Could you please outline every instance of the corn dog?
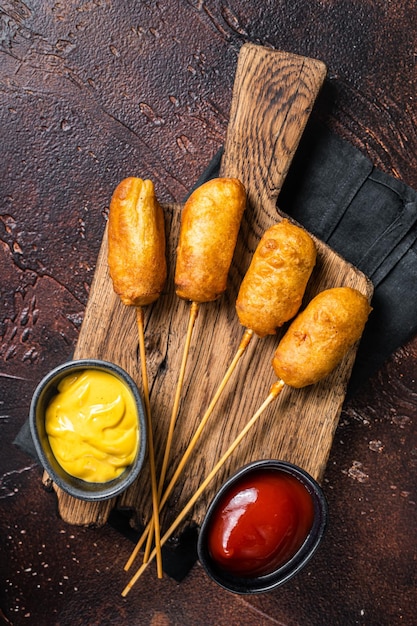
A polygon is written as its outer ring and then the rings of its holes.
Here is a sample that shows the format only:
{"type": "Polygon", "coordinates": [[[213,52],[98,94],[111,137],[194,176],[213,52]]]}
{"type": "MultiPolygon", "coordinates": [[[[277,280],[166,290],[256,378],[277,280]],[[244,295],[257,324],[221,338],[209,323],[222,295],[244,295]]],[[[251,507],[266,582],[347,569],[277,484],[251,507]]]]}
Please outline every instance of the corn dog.
{"type": "Polygon", "coordinates": [[[108,226],[108,265],[114,289],[124,304],[134,306],[145,306],[155,301],[159,296],[166,280],[167,270],[165,252],[165,236],[163,211],[156,198],[152,181],[131,177],[123,180],[116,188],[111,199],[108,226]]]}
{"type": "MultiPolygon", "coordinates": [[[[177,296],[191,302],[187,334],[171,415],[158,487],[158,499],[161,495],[168,465],[169,458],[179,406],[185,371],[191,339],[200,304],[215,300],[225,291],[227,284],[227,278],[235,247],[241,220],[246,204],[246,192],[241,182],[231,178],[216,178],[198,187],[190,196],[184,206],[181,216],[181,224],[175,272],[175,284],[177,296]]],[[[148,532],[148,539],[144,557],[145,563],[149,558],[153,529],[153,521],[151,520],[126,565],[127,570],[148,532]]]]}
{"type": "Polygon", "coordinates": [[[160,534],[157,485],[152,422],[145,348],[143,307],[152,303],[158,298],[163,288],[167,274],[165,251],[165,232],[163,211],[156,199],[152,181],[131,177],[122,181],[117,187],[113,194],[110,205],[108,231],[108,264],[114,290],[126,306],[135,306],[137,323],[144,399],[147,422],[147,434],[156,548],[158,577],[162,579],[163,573],[160,534]]]}
{"type": "Polygon", "coordinates": [[[227,284],[227,277],[234,251],[242,217],[246,204],[246,193],[243,185],[239,180],[231,178],[216,178],[205,183],[196,189],[186,202],[182,211],[180,235],[177,253],[175,276],[176,293],[180,298],[194,302],[207,302],[215,300],[225,291],[227,284]]]}
{"type": "Polygon", "coordinates": [[[296,318],[292,323],[280,342],[275,352],[272,363],[275,374],[288,385],[295,388],[299,388],[314,384],[329,374],[341,360],[352,345],[358,341],[362,334],[371,308],[366,297],[357,290],[349,287],[339,287],[326,290],[318,294],[296,318]]]}
{"type": "Polygon", "coordinates": [[[309,279],[316,261],[316,249],[313,240],[305,230],[284,219],[267,230],[262,237],[254,254],[250,265],[241,284],[236,304],[236,310],[241,324],[247,328],[251,328],[259,337],[275,334],[277,329],[294,316],[298,311],[309,279]]]}

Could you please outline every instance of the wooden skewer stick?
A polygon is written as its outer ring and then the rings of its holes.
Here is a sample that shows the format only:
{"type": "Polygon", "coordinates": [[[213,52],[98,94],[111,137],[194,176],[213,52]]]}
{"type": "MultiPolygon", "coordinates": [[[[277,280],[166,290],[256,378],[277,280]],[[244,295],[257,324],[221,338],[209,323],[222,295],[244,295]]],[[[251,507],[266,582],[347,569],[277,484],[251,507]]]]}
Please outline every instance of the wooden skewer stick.
{"type": "MultiPolygon", "coordinates": [[[[189,315],[189,320],[183,354],[176,390],[171,416],[161,471],[159,479],[157,495],[158,499],[158,508],[159,506],[159,501],[161,497],[166,475],[176,421],[178,416],[179,407],[184,379],[186,366],[188,359],[190,345],[195,322],[198,316],[199,304],[196,302],[192,302],[189,315]]],[[[147,543],[144,556],[144,563],[148,560],[151,549],[152,541],[155,529],[153,516],[150,521],[147,543]]]]}
{"type": "MultiPolygon", "coordinates": [[[[279,379],[271,388],[269,395],[257,411],[249,421],[205,479],[168,529],[161,538],[161,546],[171,537],[173,533],[189,512],[197,500],[239,444],[268,406],[279,395],[286,383],[279,379]]],[[[142,564],[125,588],[122,592],[122,596],[125,597],[137,581],[156,554],[156,548],[151,553],[148,562],[142,564]]]]}
{"type": "MultiPolygon", "coordinates": [[[[159,506],[159,512],[160,512],[171,494],[176,483],[196,445],[207,422],[213,411],[215,406],[238,363],[253,336],[253,331],[250,329],[246,329],[235,355],[214,396],[191,440],[164,493],[160,495],[159,506]]],[[[129,558],[124,568],[126,572],[131,566],[151,529],[152,519],[145,529],[129,558]]]]}
{"type": "Polygon", "coordinates": [[[146,362],[146,356],[144,334],[144,326],[143,311],[142,307],[136,307],[136,314],[139,342],[142,378],[145,409],[147,421],[148,447],[150,469],[153,509],[153,518],[155,533],[155,553],[157,557],[157,572],[158,578],[163,578],[162,559],[160,537],[159,506],[159,501],[157,491],[157,485],[153,436],[151,413],[149,394],[149,387],[146,362]]]}

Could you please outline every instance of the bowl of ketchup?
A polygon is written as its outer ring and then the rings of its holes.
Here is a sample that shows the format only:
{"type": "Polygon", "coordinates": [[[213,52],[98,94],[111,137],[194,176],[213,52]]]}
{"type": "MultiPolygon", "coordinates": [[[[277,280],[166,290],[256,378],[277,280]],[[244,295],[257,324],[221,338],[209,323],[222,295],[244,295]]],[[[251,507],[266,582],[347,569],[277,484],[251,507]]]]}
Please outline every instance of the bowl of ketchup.
{"type": "Polygon", "coordinates": [[[223,484],[210,504],[200,529],[197,548],[200,562],[209,576],[222,587],[234,593],[245,594],[267,592],[285,583],[299,572],[311,558],[317,549],[324,534],[327,521],[327,504],[320,485],[303,469],[293,464],[283,461],[268,459],[253,462],[241,468],[223,484]]]}

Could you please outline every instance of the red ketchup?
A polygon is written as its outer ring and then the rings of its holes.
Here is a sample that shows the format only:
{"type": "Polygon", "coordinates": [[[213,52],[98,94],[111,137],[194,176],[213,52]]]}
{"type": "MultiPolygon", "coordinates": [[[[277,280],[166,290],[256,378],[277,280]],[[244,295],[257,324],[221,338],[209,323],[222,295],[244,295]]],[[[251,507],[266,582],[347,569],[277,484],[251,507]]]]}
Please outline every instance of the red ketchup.
{"type": "Polygon", "coordinates": [[[217,564],[230,573],[243,577],[253,577],[270,573],[289,560],[298,550],[306,538],[313,524],[314,509],[312,497],[300,481],[287,473],[274,470],[259,470],[251,473],[237,481],[222,497],[213,513],[208,532],[208,546],[211,557],[217,564]]]}

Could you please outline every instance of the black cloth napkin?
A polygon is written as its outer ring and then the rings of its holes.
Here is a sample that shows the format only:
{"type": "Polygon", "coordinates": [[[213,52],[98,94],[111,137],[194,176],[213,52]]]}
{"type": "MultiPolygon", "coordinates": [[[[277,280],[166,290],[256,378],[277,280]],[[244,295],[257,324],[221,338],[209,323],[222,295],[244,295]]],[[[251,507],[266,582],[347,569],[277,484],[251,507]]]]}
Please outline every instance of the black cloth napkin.
{"type": "MultiPolygon", "coordinates": [[[[372,304],[373,310],[361,341],[348,390],[349,395],[380,367],[389,355],[413,336],[417,331],[417,193],[402,182],[376,169],[361,152],[319,123],[310,121],[306,128],[278,200],[279,208],[326,243],[370,278],[375,288],[372,304]]],[[[164,552],[164,571],[177,580],[181,580],[192,566],[196,558],[196,542],[197,532],[194,527],[178,543],[174,550],[167,546],[164,552]]],[[[135,542],[140,535],[129,526],[128,512],[113,511],[108,522],[135,542]]],[[[218,176],[222,153],[220,149],[190,192],[208,180],[218,176]]],[[[36,458],[29,427],[26,422],[14,442],[17,446],[36,458]]]]}
{"type": "MultiPolygon", "coordinates": [[[[356,148],[330,131],[320,122],[309,120],[278,199],[278,207],[367,275],[374,285],[373,309],[361,341],[348,389],[349,396],[375,372],[394,351],[409,340],[417,331],[417,193],[404,183],[380,171],[356,148]]],[[[195,188],[210,178],[218,176],[222,153],[221,148],[197,182],[195,188]]]]}

